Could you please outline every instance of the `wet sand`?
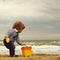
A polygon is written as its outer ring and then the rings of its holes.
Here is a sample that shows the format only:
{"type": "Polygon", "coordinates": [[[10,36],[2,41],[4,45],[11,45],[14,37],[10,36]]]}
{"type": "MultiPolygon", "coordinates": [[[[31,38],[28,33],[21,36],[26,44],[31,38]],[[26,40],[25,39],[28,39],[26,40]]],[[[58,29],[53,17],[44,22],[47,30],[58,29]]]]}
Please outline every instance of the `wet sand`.
{"type": "Polygon", "coordinates": [[[0,55],[0,60],[60,60],[60,55],[55,55],[43,54],[36,54],[34,55],[33,55],[29,57],[24,57],[20,55],[19,55],[15,57],[9,57],[9,55],[0,55]]]}

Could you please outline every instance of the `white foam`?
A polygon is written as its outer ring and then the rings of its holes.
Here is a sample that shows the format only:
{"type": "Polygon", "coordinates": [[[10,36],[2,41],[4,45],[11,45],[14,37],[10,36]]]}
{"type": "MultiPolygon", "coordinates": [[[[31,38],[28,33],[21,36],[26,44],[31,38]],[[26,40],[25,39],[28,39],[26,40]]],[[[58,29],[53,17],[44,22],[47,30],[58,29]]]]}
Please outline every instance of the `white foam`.
{"type": "MultiPolygon", "coordinates": [[[[35,54],[60,54],[60,46],[50,45],[42,45],[40,46],[32,46],[32,53],[35,54]]],[[[9,54],[9,50],[6,48],[4,47],[6,46],[0,46],[0,54],[9,54]]],[[[15,51],[16,49],[15,54],[17,55],[21,55],[22,54],[21,49],[22,46],[16,46],[16,47],[15,51]]]]}

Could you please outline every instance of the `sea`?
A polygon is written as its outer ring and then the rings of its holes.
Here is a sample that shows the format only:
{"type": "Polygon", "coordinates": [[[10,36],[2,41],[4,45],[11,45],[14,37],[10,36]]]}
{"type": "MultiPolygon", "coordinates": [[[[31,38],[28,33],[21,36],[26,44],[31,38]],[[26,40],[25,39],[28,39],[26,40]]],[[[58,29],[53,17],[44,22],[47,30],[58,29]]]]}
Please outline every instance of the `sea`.
{"type": "MultiPolygon", "coordinates": [[[[31,46],[32,48],[32,54],[60,54],[60,40],[21,40],[22,42],[26,44],[26,46],[31,46]]],[[[9,54],[9,50],[5,47],[2,40],[0,40],[0,54],[5,55],[5,54],[9,54]]],[[[21,49],[23,46],[18,45],[15,41],[15,48],[16,46],[15,51],[16,56],[17,55],[21,55],[22,54],[22,50],[21,49]]]]}
{"type": "MultiPolygon", "coordinates": [[[[60,40],[20,40],[27,45],[37,46],[46,45],[58,45],[59,47],[60,43],[60,40]]],[[[3,46],[3,40],[0,40],[0,46],[3,46]]],[[[16,43],[15,41],[15,45],[19,45],[16,43]]]]}

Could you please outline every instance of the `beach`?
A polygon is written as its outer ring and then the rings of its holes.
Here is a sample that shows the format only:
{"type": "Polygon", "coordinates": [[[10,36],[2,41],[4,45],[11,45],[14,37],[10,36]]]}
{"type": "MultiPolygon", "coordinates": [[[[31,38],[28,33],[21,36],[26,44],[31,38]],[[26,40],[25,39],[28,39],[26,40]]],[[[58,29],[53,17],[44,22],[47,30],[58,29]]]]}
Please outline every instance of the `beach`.
{"type": "Polygon", "coordinates": [[[32,46],[32,55],[29,57],[24,57],[22,56],[21,47],[23,46],[16,46],[16,57],[11,57],[10,58],[9,53],[8,48],[7,50],[4,46],[0,46],[0,48],[3,48],[1,49],[0,50],[0,60],[60,60],[60,46],[50,45],[43,45],[41,46],[32,46]]]}
{"type": "Polygon", "coordinates": [[[55,55],[50,54],[52,55],[48,54],[36,54],[34,55],[33,55],[29,57],[24,57],[20,55],[19,55],[16,57],[9,57],[9,55],[0,55],[0,60],[60,60],[60,55],[59,54],[55,55]]]}
{"type": "MultiPolygon", "coordinates": [[[[32,46],[32,54],[51,54],[55,55],[56,54],[60,54],[60,46],[54,45],[42,45],[40,46],[32,46]]],[[[4,46],[0,46],[0,55],[9,55],[9,50],[4,46]],[[1,48],[2,48],[2,49],[1,50],[1,48]]],[[[15,53],[17,55],[21,55],[22,53],[21,48],[24,46],[16,46],[15,53]]],[[[29,45],[28,44],[28,46],[29,46],[29,45]]],[[[30,44],[30,46],[31,46],[31,45],[30,44]]]]}
{"type": "MultiPolygon", "coordinates": [[[[9,51],[5,46],[1,44],[0,47],[0,60],[60,60],[60,45],[56,44],[58,45],[42,45],[44,44],[40,45],[35,45],[37,43],[34,43],[34,45],[27,45],[28,46],[32,46],[32,55],[29,57],[24,57],[23,58],[21,49],[23,46],[16,45],[16,47],[15,51],[16,57],[10,57],[9,55],[9,51]]],[[[56,43],[55,41],[54,43],[56,43]]],[[[42,43],[43,43],[43,42],[42,41],[42,43]]],[[[45,43],[45,42],[44,41],[44,43],[45,43]]],[[[50,43],[50,42],[49,41],[49,43],[50,43]]]]}

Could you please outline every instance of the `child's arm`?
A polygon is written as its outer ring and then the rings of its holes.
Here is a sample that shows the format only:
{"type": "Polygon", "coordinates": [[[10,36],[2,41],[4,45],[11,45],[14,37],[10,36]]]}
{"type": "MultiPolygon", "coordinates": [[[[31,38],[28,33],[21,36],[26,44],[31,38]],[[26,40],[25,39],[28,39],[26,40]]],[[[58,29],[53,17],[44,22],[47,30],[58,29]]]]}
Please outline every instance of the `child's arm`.
{"type": "Polygon", "coordinates": [[[18,39],[16,41],[18,44],[22,46],[22,45],[26,45],[24,44],[20,41],[19,36],[18,39]]]}

